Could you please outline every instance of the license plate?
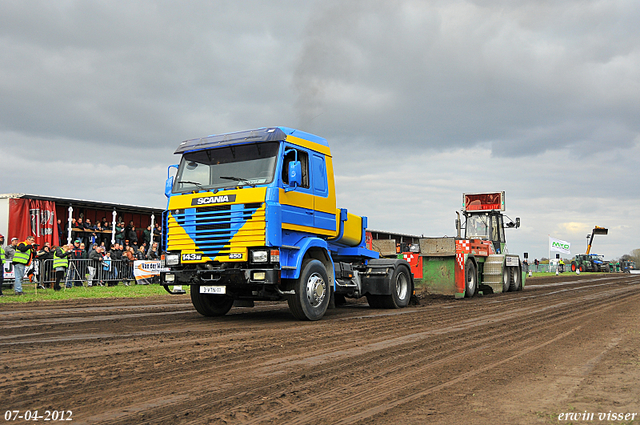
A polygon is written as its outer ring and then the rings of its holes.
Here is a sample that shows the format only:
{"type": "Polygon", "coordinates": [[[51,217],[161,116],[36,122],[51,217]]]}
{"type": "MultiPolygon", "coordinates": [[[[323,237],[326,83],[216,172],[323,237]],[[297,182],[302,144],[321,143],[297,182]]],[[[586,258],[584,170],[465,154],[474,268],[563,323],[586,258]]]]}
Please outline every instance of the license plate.
{"type": "Polygon", "coordinates": [[[519,258],[517,257],[506,257],[506,266],[513,267],[518,266],[519,262],[519,258]]]}
{"type": "Polygon", "coordinates": [[[200,286],[200,293],[203,294],[226,294],[226,286],[200,286]]]}

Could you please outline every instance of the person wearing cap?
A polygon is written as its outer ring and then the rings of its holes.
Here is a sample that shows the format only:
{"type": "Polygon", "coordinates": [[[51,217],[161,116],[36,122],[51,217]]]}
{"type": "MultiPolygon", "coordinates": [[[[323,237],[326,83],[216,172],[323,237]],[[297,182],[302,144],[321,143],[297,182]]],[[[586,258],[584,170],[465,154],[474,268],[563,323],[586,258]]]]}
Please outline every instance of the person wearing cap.
{"type": "Polygon", "coordinates": [[[7,263],[9,263],[10,270],[8,271],[11,271],[13,256],[14,256],[16,247],[18,243],[18,238],[13,238],[11,239],[10,244],[6,246],[5,252],[5,256],[7,263]]]}
{"type": "Polygon", "coordinates": [[[22,286],[22,281],[24,277],[26,267],[30,263],[33,253],[37,246],[35,243],[35,237],[31,235],[26,238],[27,239],[16,246],[16,250],[12,260],[12,263],[14,267],[15,275],[14,291],[16,295],[23,295],[22,286]]]}
{"type": "Polygon", "coordinates": [[[5,255],[5,251],[3,247],[5,241],[4,240],[4,235],[0,234],[0,297],[4,296],[3,295],[2,291],[2,287],[4,280],[4,269],[5,255]]]}

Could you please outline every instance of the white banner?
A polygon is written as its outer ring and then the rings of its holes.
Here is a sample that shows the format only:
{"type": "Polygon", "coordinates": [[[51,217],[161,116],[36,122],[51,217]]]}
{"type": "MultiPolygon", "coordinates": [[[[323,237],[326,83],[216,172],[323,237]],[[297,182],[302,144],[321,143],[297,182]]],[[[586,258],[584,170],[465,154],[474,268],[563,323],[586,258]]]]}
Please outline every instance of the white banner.
{"type": "Polygon", "coordinates": [[[161,262],[153,260],[145,261],[136,260],[134,263],[134,275],[137,284],[145,284],[156,283],[157,277],[160,273],[161,267],[161,262]]]}
{"type": "Polygon", "coordinates": [[[13,269],[12,264],[11,262],[5,262],[3,265],[3,270],[4,281],[14,280],[15,278],[15,273],[13,269]]]}
{"type": "Polygon", "coordinates": [[[571,254],[570,249],[570,244],[569,242],[553,238],[549,236],[549,250],[552,251],[556,251],[565,254],[571,254]]]}

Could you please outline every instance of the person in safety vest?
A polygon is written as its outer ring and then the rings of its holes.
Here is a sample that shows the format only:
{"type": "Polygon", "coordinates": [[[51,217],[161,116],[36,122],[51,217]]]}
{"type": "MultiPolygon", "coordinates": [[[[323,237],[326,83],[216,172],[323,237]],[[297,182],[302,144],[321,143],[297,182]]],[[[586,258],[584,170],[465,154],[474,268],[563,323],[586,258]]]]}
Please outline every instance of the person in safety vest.
{"type": "Polygon", "coordinates": [[[60,282],[64,277],[68,267],[69,262],[68,257],[73,253],[72,249],[72,245],[63,245],[63,246],[56,248],[53,257],[53,269],[55,270],[55,274],[56,278],[54,286],[54,290],[57,291],[61,290],[60,282]]]}
{"type": "Polygon", "coordinates": [[[28,236],[25,241],[22,242],[17,245],[15,253],[13,257],[12,263],[14,267],[15,276],[14,291],[16,295],[23,295],[22,286],[22,281],[24,277],[26,267],[30,262],[34,253],[38,246],[35,242],[35,236],[28,236]]]}
{"type": "Polygon", "coordinates": [[[6,256],[5,251],[3,246],[4,244],[4,235],[0,234],[0,297],[4,296],[3,295],[2,291],[2,287],[4,280],[4,265],[6,258],[6,256]]]}

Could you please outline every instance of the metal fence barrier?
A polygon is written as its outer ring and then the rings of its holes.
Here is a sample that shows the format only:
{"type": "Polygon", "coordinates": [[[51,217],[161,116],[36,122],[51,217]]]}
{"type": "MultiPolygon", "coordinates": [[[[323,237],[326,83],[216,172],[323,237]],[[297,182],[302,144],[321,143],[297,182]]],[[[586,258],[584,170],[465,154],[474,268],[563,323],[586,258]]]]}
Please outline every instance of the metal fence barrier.
{"type": "MultiPolygon", "coordinates": [[[[126,260],[110,260],[109,264],[87,259],[70,259],[65,275],[61,281],[60,285],[74,286],[113,285],[119,282],[128,283],[135,280],[133,273],[133,262],[126,260]]],[[[36,260],[33,265],[33,274],[36,282],[43,285],[52,287],[56,279],[56,275],[53,265],[53,259],[36,260]]]]}

